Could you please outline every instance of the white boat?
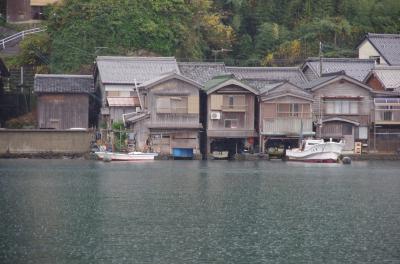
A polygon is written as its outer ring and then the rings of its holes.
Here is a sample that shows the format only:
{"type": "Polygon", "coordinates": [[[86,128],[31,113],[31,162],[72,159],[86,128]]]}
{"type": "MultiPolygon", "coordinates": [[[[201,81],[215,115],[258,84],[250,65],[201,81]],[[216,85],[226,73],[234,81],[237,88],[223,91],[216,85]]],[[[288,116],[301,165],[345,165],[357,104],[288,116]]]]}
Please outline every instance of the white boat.
{"type": "Polygon", "coordinates": [[[154,160],[155,157],[158,156],[158,153],[148,153],[138,152],[120,153],[114,152],[100,151],[95,153],[99,160],[110,161],[131,161],[150,160],[154,160]]]}
{"type": "Polygon", "coordinates": [[[341,155],[344,145],[345,145],[343,141],[337,142],[333,142],[331,139],[329,142],[325,142],[322,138],[321,140],[304,140],[301,148],[292,149],[286,150],[286,159],[295,161],[318,162],[325,162],[327,163],[338,162],[339,156],[341,155]]]}
{"type": "Polygon", "coordinates": [[[212,154],[213,158],[216,159],[228,159],[229,157],[229,151],[213,151],[212,154]]]}

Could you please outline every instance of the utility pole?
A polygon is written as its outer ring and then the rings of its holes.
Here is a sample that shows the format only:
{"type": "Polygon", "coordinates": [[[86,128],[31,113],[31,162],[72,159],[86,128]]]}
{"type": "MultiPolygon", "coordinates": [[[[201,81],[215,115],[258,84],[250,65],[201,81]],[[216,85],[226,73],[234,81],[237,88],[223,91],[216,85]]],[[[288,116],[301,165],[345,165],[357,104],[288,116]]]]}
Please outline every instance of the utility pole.
{"type": "Polygon", "coordinates": [[[322,68],[322,55],[323,57],[322,51],[323,45],[321,41],[320,40],[319,47],[319,67],[320,69],[319,74],[321,78],[322,76],[323,71],[322,68]]]}
{"type": "Polygon", "coordinates": [[[225,49],[223,48],[219,50],[212,50],[212,52],[214,55],[214,62],[216,62],[216,60],[218,53],[229,52],[233,50],[229,49],[225,49]]]}

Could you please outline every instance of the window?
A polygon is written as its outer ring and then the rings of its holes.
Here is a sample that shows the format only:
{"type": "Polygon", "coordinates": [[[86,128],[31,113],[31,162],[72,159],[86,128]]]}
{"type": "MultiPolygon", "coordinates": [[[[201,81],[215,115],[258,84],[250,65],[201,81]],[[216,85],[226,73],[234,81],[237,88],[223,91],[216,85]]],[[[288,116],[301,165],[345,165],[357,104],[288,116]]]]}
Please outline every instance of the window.
{"type": "Polygon", "coordinates": [[[342,131],[343,135],[352,135],[353,133],[353,125],[349,124],[343,124],[342,127],[342,131]]]}
{"type": "Polygon", "coordinates": [[[229,107],[232,108],[234,107],[234,96],[230,96],[228,97],[229,103],[229,107]]]}
{"type": "Polygon", "coordinates": [[[392,111],[384,111],[383,114],[383,120],[386,121],[392,121],[392,116],[393,118],[392,111]]]}
{"type": "Polygon", "coordinates": [[[157,98],[156,105],[157,109],[157,113],[187,113],[188,111],[187,103],[188,101],[187,97],[178,97],[180,96],[172,97],[162,96],[157,98]]]}
{"type": "Polygon", "coordinates": [[[358,114],[358,101],[346,100],[347,101],[341,100],[331,100],[325,102],[325,110],[327,114],[358,114]]]}
{"type": "Polygon", "coordinates": [[[225,119],[224,122],[224,127],[227,128],[237,128],[238,126],[238,120],[236,119],[225,119]]]}
{"type": "Polygon", "coordinates": [[[359,127],[359,137],[357,138],[362,139],[368,139],[368,127],[359,127]]]}
{"type": "Polygon", "coordinates": [[[300,110],[299,104],[291,104],[291,108],[290,112],[294,114],[296,116],[298,116],[299,111],[300,113],[299,108],[300,110]]]}
{"type": "Polygon", "coordinates": [[[377,64],[380,64],[380,56],[371,56],[368,58],[375,60],[376,65],[377,64]]]}
{"type": "Polygon", "coordinates": [[[296,103],[290,104],[280,103],[282,104],[277,104],[277,113],[278,117],[309,117],[310,113],[310,105],[308,104],[302,104],[296,103]]]}

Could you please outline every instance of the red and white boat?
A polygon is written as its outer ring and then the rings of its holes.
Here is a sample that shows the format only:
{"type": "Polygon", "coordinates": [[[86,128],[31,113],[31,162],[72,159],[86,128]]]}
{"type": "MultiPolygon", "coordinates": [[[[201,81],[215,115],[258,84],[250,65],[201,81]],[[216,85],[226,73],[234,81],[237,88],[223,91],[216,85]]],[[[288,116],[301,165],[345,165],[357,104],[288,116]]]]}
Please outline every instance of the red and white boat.
{"type": "Polygon", "coordinates": [[[100,151],[95,153],[99,160],[108,161],[131,161],[150,160],[154,160],[155,157],[158,156],[158,153],[150,153],[138,152],[120,153],[114,152],[100,151]]]}
{"type": "Polygon", "coordinates": [[[294,161],[314,162],[329,163],[335,163],[339,161],[339,156],[341,155],[344,145],[345,145],[343,141],[338,142],[334,142],[331,140],[325,143],[323,139],[317,140],[313,140],[304,140],[301,148],[292,149],[286,150],[286,159],[294,161]]]}

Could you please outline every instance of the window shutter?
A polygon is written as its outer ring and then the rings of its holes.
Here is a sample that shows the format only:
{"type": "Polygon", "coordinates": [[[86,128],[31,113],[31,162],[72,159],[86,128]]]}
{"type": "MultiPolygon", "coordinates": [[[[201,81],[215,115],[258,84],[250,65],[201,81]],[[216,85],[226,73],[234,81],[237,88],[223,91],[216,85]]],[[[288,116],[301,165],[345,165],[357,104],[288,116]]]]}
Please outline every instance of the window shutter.
{"type": "Polygon", "coordinates": [[[220,110],[222,109],[223,99],[223,95],[212,94],[211,97],[211,110],[220,110]]]}
{"type": "Polygon", "coordinates": [[[197,96],[189,96],[188,99],[188,113],[191,114],[199,114],[199,97],[197,96]]]}
{"type": "Polygon", "coordinates": [[[168,97],[160,97],[158,98],[157,99],[157,113],[171,113],[171,107],[170,98],[168,97]]]}
{"type": "Polygon", "coordinates": [[[262,118],[275,118],[276,116],[276,104],[272,103],[263,103],[262,108],[263,106],[263,114],[262,118]]]}

